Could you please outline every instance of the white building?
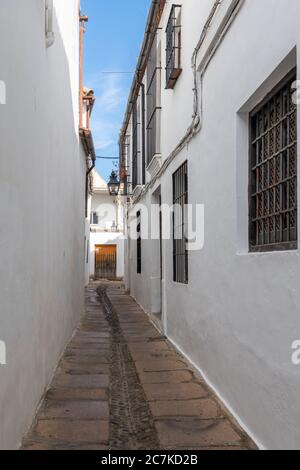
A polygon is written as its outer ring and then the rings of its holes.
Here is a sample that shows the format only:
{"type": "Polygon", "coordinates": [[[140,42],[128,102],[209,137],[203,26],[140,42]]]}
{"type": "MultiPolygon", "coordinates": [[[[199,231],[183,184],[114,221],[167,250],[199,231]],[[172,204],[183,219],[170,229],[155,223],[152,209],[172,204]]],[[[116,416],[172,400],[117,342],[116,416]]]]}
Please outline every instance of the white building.
{"type": "Polygon", "coordinates": [[[93,169],[92,176],[92,188],[90,200],[90,257],[89,261],[90,267],[90,276],[97,279],[101,278],[118,279],[122,279],[124,275],[124,255],[123,208],[120,197],[114,197],[109,194],[107,183],[97,171],[93,169]]]}
{"type": "MultiPolygon", "coordinates": [[[[89,285],[90,279],[90,252],[89,254],[90,246],[90,206],[93,183],[93,171],[95,167],[96,156],[91,128],[91,117],[95,100],[94,91],[83,86],[83,76],[82,78],[81,98],[80,101],[82,104],[80,112],[80,136],[83,148],[88,158],[88,170],[86,175],[85,188],[85,286],[89,285]]],[[[82,63],[80,68],[82,73],[82,63]]],[[[82,44],[83,40],[81,40],[82,44]]]]}
{"type": "Polygon", "coordinates": [[[79,35],[79,0],[1,0],[0,15],[3,19],[0,34],[0,72],[1,90],[6,90],[6,97],[1,96],[0,115],[0,297],[0,335],[1,347],[5,352],[5,365],[0,364],[0,449],[16,449],[29,426],[38,404],[50,380],[62,353],[83,311],[84,263],[84,222],[86,177],[91,155],[89,148],[92,142],[87,131],[86,136],[88,146],[84,149],[79,138],[79,35]]]}
{"type": "MultiPolygon", "coordinates": [[[[161,0],[152,2],[144,40],[121,134],[121,175],[131,197],[127,216],[133,218],[138,234],[126,242],[126,286],[145,311],[161,318],[161,326],[169,338],[197,367],[230,410],[262,448],[300,448],[300,367],[293,365],[291,344],[300,337],[300,269],[297,167],[299,160],[297,141],[299,110],[296,105],[293,85],[298,76],[300,0],[182,0],[175,5],[161,0]],[[145,240],[142,233],[148,219],[146,212],[154,202],[172,206],[175,201],[183,207],[187,200],[191,205],[205,204],[205,241],[203,249],[188,251],[183,234],[188,225],[186,212],[174,215],[173,228],[180,238],[174,241],[174,232],[169,239],[145,240]]],[[[158,211],[149,228],[158,227],[160,217],[158,211]]],[[[171,219],[163,218],[162,229],[171,219]]]]}

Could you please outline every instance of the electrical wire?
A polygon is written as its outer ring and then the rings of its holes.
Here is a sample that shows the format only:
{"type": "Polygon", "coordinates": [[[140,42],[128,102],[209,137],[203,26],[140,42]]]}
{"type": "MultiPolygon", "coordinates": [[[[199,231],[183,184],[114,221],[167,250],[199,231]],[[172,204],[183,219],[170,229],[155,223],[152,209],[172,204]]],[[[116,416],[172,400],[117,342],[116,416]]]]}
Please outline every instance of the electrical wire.
{"type": "Polygon", "coordinates": [[[119,160],[119,157],[108,157],[100,156],[96,156],[97,159],[110,160],[115,160],[113,161],[119,160]]]}

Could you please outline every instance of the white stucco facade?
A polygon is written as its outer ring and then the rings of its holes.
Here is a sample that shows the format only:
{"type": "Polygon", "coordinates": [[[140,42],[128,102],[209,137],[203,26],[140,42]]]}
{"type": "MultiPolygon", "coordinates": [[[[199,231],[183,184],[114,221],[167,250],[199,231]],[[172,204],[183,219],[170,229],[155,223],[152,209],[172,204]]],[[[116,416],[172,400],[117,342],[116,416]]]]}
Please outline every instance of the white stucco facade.
{"type": "Polygon", "coordinates": [[[79,0],[54,0],[53,35],[45,36],[45,0],[2,0],[0,7],[0,15],[3,19],[0,35],[0,79],[6,83],[6,105],[0,105],[0,215],[1,219],[0,238],[0,339],[6,346],[6,365],[0,365],[0,449],[16,449],[30,424],[37,406],[51,378],[60,357],[83,311],[84,259],[84,214],[86,158],[81,146],[78,133],[79,121],[79,0]]]}
{"type": "Polygon", "coordinates": [[[90,242],[89,247],[90,251],[89,262],[89,274],[91,278],[95,278],[95,251],[98,246],[108,245],[112,245],[116,247],[116,277],[123,280],[124,274],[124,238],[123,223],[124,221],[123,208],[120,197],[112,197],[109,193],[107,184],[100,174],[94,169],[92,176],[92,193],[90,197],[90,242]]]}
{"type": "MultiPolygon", "coordinates": [[[[165,90],[166,42],[165,32],[172,5],[167,1],[157,32],[158,47],[162,50],[160,152],[158,159],[159,170],[153,175],[153,168],[149,167],[141,195],[132,201],[128,214],[137,214],[137,202],[149,208],[160,194],[162,203],[172,205],[172,174],[187,160],[188,167],[189,204],[205,204],[205,244],[202,250],[189,253],[189,281],[187,285],[173,282],[173,240],[162,240],[162,281],[160,277],[157,241],[142,240],[142,272],[138,275],[136,267],[137,245],[135,239],[126,241],[125,281],[133,296],[148,313],[156,313],[161,310],[164,331],[170,339],[198,368],[226,405],[261,448],[276,449],[300,448],[300,401],[298,392],[300,384],[300,368],[291,363],[291,345],[300,335],[300,250],[266,253],[250,253],[248,235],[248,173],[249,137],[248,133],[249,113],[299,62],[300,37],[299,33],[300,3],[296,0],[278,0],[246,0],[242,2],[224,0],[214,16],[207,33],[199,40],[214,3],[212,0],[181,0],[181,60],[182,72],[173,90],[165,90]],[[182,147],[178,145],[193,121],[194,104],[192,59],[197,43],[199,47],[196,62],[200,122],[193,136],[182,147]]],[[[125,132],[132,139],[132,120],[125,132]]],[[[298,135],[300,121],[298,108],[298,135]]],[[[133,165],[130,156],[127,165],[133,165]]]]}

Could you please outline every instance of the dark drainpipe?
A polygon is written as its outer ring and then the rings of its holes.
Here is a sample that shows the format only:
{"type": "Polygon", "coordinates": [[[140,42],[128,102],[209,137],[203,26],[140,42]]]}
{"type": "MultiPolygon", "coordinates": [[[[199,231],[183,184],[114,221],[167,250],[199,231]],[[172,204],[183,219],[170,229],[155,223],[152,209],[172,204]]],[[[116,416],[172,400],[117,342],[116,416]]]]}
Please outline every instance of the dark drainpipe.
{"type": "Polygon", "coordinates": [[[88,215],[88,201],[89,183],[89,176],[92,171],[95,167],[95,160],[92,160],[92,165],[89,169],[86,174],[86,196],[85,205],[85,216],[87,219],[88,215]]]}

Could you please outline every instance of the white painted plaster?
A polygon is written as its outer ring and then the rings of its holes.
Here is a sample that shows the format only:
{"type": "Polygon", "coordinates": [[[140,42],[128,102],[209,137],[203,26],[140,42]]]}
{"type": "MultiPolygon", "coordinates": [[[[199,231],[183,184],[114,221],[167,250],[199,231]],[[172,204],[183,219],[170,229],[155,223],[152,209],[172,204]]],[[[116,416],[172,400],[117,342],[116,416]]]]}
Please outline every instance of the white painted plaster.
{"type": "MultiPolygon", "coordinates": [[[[300,5],[298,0],[285,0],[246,0],[210,62],[203,77],[202,130],[171,162],[156,184],[160,185],[163,203],[172,203],[172,174],[187,158],[189,177],[189,203],[205,203],[205,244],[203,250],[191,253],[189,261],[189,285],[179,285],[172,281],[172,241],[163,241],[163,275],[162,288],[163,322],[167,335],[190,359],[203,374],[232,412],[262,449],[300,449],[300,402],[299,398],[300,368],[291,363],[291,344],[300,337],[300,260],[299,251],[262,254],[248,254],[248,217],[247,208],[248,186],[247,164],[248,142],[247,128],[248,112],[299,59],[300,38],[299,33],[300,5]]],[[[161,152],[164,163],[184,135],[191,121],[193,106],[193,75],[191,67],[191,58],[213,4],[213,0],[182,0],[182,73],[173,91],[164,89],[166,76],[162,73],[161,152]]],[[[132,294],[147,312],[152,313],[152,305],[150,284],[153,271],[153,255],[156,245],[150,241],[142,241],[142,274],[136,274],[136,242],[130,239],[127,244],[126,283],[132,294]]],[[[171,5],[169,3],[162,18],[158,35],[162,51],[165,50],[165,31],[171,5]]],[[[150,189],[139,202],[150,206],[150,189]]],[[[163,53],[161,67],[165,68],[165,58],[163,53]]]]}
{"type": "Polygon", "coordinates": [[[92,278],[95,274],[95,247],[98,245],[116,245],[117,251],[117,278],[124,278],[124,236],[123,225],[124,221],[123,208],[121,197],[111,197],[108,190],[107,184],[98,172],[94,169],[93,174],[93,191],[90,199],[89,210],[92,213],[96,213],[98,218],[97,224],[91,224],[90,243],[89,270],[89,274],[92,278]]]}
{"type": "Polygon", "coordinates": [[[79,50],[78,0],[54,0],[54,20],[55,41],[51,48],[46,48],[45,37],[45,2],[33,0],[2,0],[0,4],[0,16],[6,20],[2,22],[0,36],[1,79],[5,82],[9,91],[6,105],[0,107],[0,300],[0,339],[6,343],[7,366],[0,367],[0,449],[16,449],[30,424],[39,401],[51,379],[59,358],[83,311],[84,259],[84,233],[85,155],[81,149],[78,136],[79,50]]]}

